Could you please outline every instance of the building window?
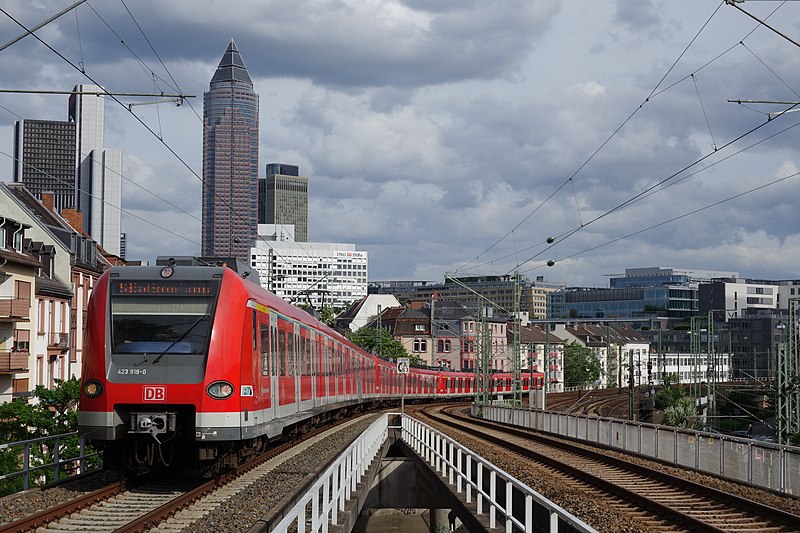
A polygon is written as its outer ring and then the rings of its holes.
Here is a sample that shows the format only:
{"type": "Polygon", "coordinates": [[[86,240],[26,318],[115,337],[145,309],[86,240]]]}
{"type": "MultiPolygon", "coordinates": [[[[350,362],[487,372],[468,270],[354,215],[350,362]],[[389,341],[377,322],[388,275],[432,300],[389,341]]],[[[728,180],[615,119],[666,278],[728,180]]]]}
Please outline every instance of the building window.
{"type": "Polygon", "coordinates": [[[413,350],[415,353],[426,352],[427,350],[427,340],[425,339],[414,339],[413,344],[413,350]]]}
{"type": "Polygon", "coordinates": [[[425,329],[424,324],[415,324],[415,331],[420,332],[425,331],[425,329]]]}

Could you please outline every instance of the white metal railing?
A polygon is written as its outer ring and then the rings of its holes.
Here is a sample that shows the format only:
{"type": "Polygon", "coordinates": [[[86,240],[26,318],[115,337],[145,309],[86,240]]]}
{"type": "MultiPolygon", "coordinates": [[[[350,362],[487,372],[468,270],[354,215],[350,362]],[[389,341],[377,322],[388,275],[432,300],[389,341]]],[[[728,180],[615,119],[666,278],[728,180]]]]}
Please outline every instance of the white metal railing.
{"type": "MultiPolygon", "coordinates": [[[[725,435],[619,419],[527,409],[514,409],[499,405],[483,406],[481,415],[485,419],[533,429],[602,445],[634,453],[680,466],[794,495],[800,495],[800,448],[725,435]]],[[[473,415],[477,411],[473,405],[473,415]]]]}
{"type": "Polygon", "coordinates": [[[478,516],[488,511],[490,528],[497,528],[498,512],[508,533],[514,530],[534,531],[534,510],[543,509],[548,513],[547,523],[536,525],[551,532],[558,532],[560,524],[568,524],[576,532],[596,532],[593,528],[493,464],[453,440],[414,418],[402,416],[403,440],[426,462],[437,472],[447,479],[459,495],[466,490],[466,503],[472,503],[474,492],[478,516]],[[518,510],[513,508],[513,502],[518,500],[520,494],[524,500],[524,509],[518,510]],[[502,494],[502,504],[497,502],[502,494]]]}
{"type": "Polygon", "coordinates": [[[388,437],[389,414],[385,414],[380,417],[345,450],[325,472],[271,531],[278,533],[287,532],[291,526],[298,533],[306,533],[306,515],[309,504],[311,505],[310,532],[327,531],[329,525],[338,525],[338,513],[344,511],[345,505],[360,480],[388,437]]]}

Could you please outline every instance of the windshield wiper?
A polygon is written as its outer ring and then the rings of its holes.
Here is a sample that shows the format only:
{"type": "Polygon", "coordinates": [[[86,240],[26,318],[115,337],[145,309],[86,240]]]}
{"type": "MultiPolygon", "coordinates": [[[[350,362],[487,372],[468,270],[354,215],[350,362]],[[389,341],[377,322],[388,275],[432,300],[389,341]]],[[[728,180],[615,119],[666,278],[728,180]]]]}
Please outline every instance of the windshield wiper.
{"type": "Polygon", "coordinates": [[[156,364],[165,354],[179,342],[186,338],[189,333],[204,319],[210,317],[207,313],[202,315],[188,328],[178,337],[165,349],[152,361],[152,364],[156,364]]]}

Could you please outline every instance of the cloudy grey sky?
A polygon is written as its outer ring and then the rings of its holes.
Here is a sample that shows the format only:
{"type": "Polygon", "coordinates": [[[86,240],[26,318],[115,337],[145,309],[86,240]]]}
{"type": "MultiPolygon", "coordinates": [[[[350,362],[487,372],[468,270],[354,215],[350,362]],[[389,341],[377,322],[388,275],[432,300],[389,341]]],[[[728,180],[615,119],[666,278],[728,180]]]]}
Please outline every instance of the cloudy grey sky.
{"type": "MultiPolygon", "coordinates": [[[[129,236],[129,258],[152,260],[157,255],[199,253],[202,144],[202,96],[231,37],[235,40],[260,96],[260,172],[269,161],[297,164],[310,181],[310,241],[353,243],[370,253],[370,279],[443,279],[443,273],[502,274],[515,271],[573,285],[607,286],[607,276],[631,267],[666,266],[739,272],[742,276],[777,279],[800,278],[800,216],[794,200],[800,191],[799,114],[786,113],[768,122],[767,113],[787,109],[790,105],[739,105],[727,99],[800,101],[800,48],[736,9],[716,0],[569,2],[518,0],[304,0],[215,1],[93,0],[36,32],[47,44],[112,92],[181,92],[198,96],[180,107],[168,103],[132,107],[134,114],[160,137],[154,136],[122,106],[106,102],[106,147],[123,149],[123,229],[129,236]]],[[[77,83],[91,83],[79,71],[31,36],[0,52],[3,89],[69,90],[77,83]]],[[[14,122],[17,118],[66,119],[67,97],[0,93],[0,179],[11,181],[14,122]]],[[[31,27],[73,3],[66,0],[5,0],[0,17],[0,45],[23,32],[8,15],[31,27]]],[[[800,2],[748,1],[739,6],[796,41],[800,40],[800,2]]]]}

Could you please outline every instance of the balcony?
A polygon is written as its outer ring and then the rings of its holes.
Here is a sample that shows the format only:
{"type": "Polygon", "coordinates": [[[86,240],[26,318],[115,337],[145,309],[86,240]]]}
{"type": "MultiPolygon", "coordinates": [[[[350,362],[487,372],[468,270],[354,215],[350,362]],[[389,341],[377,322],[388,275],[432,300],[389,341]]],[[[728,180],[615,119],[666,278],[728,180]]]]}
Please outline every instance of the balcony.
{"type": "Polygon", "coordinates": [[[28,365],[29,355],[27,351],[16,351],[0,350],[0,374],[11,374],[21,372],[26,372],[28,369],[28,365]]]}
{"type": "Polygon", "coordinates": [[[49,355],[65,353],[69,348],[69,333],[48,333],[48,343],[47,350],[49,355]]]}
{"type": "Polygon", "coordinates": [[[30,311],[31,303],[29,299],[20,299],[8,297],[0,297],[0,320],[9,320],[13,321],[30,319],[30,311]]]}

